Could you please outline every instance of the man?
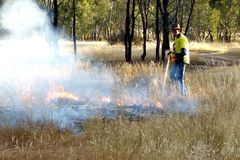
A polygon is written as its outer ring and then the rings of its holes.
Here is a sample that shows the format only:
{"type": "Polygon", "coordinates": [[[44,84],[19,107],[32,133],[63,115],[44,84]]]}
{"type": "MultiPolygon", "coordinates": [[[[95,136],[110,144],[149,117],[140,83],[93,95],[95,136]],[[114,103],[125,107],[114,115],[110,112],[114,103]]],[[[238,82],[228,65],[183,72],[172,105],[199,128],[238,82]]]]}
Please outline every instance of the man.
{"type": "Polygon", "coordinates": [[[177,87],[181,94],[185,96],[187,95],[187,90],[184,81],[184,77],[186,64],[188,64],[190,63],[190,59],[188,45],[188,40],[181,32],[181,28],[179,24],[173,24],[172,28],[171,29],[174,36],[173,52],[169,52],[168,54],[170,57],[170,62],[172,62],[171,68],[170,71],[170,78],[172,82],[172,83],[176,84],[177,87]]]}

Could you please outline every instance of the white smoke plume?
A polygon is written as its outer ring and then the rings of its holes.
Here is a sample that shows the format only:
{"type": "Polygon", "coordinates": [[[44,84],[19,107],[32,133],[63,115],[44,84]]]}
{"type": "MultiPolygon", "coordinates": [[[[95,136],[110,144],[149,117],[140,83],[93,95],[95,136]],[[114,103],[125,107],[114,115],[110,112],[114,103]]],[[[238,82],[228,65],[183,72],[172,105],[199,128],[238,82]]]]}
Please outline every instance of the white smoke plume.
{"type": "Polygon", "coordinates": [[[1,53],[0,64],[1,80],[8,78],[31,78],[34,76],[45,76],[51,74],[51,69],[48,68],[56,64],[61,59],[56,60],[55,49],[56,51],[55,39],[56,35],[51,28],[51,24],[48,17],[46,12],[40,9],[38,5],[31,0],[9,0],[4,3],[1,9],[1,27],[8,33],[4,38],[3,36],[0,45],[0,55],[1,53]]]}
{"type": "Polygon", "coordinates": [[[88,97],[92,97],[97,95],[96,92],[100,96],[104,94],[110,95],[107,86],[111,86],[112,80],[111,74],[106,70],[99,71],[98,69],[79,71],[77,73],[74,61],[74,55],[66,52],[62,46],[58,45],[58,34],[52,28],[50,18],[47,13],[47,12],[41,9],[34,0],[9,0],[4,3],[0,11],[0,22],[1,26],[7,34],[0,37],[0,86],[1,90],[0,97],[0,112],[2,120],[0,125],[14,125],[21,119],[31,119],[35,121],[50,120],[59,123],[60,127],[67,127],[67,125],[72,124],[72,115],[75,118],[85,118],[89,115],[82,110],[76,113],[76,111],[66,107],[61,109],[53,109],[52,106],[49,107],[46,101],[48,93],[52,88],[62,86],[67,90],[77,94],[81,92],[81,96],[88,97]]]}
{"type": "Polygon", "coordinates": [[[149,82],[149,78],[144,78],[136,81],[136,86],[128,87],[122,86],[116,82],[114,72],[100,64],[83,70],[79,70],[75,61],[73,54],[66,52],[62,46],[58,44],[58,34],[52,28],[50,18],[46,12],[40,8],[34,0],[7,0],[3,5],[0,11],[0,25],[7,34],[0,36],[0,126],[15,125],[19,122],[28,120],[39,121],[52,121],[58,124],[62,128],[74,128],[74,123],[78,120],[83,120],[97,114],[100,107],[104,113],[110,116],[116,116],[117,112],[115,104],[111,104],[114,99],[118,99],[121,95],[117,93],[118,89],[127,94],[128,101],[125,105],[133,106],[133,109],[129,108],[135,115],[138,108],[138,103],[142,103],[149,98],[148,86],[149,82]],[[50,102],[46,101],[48,94],[51,89],[62,87],[67,91],[79,96],[80,100],[73,102],[61,102],[61,107],[50,102]],[[99,102],[104,96],[105,103],[99,102]],[[108,100],[110,97],[112,100],[108,100]]]}

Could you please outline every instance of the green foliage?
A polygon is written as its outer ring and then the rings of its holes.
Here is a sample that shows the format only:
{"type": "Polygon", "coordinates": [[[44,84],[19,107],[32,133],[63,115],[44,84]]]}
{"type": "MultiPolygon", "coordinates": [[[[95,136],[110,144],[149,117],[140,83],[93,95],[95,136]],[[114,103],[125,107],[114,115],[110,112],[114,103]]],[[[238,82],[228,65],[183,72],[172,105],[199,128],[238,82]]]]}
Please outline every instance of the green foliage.
{"type": "Polygon", "coordinates": [[[217,32],[219,31],[217,31],[219,23],[220,14],[219,10],[215,9],[215,8],[213,9],[208,5],[207,0],[199,0],[195,8],[192,23],[193,28],[194,36],[193,38],[197,40],[204,40],[210,30],[214,38],[216,38],[217,32]]]}
{"type": "MultiPolygon", "coordinates": [[[[84,39],[99,40],[103,39],[109,41],[110,43],[114,43],[122,41],[125,28],[126,1],[118,0],[81,0],[76,2],[76,18],[77,20],[76,25],[77,39],[84,39]]],[[[190,35],[192,40],[204,40],[210,31],[214,40],[223,40],[229,42],[237,35],[240,28],[240,0],[196,0],[190,26],[190,35]]],[[[177,1],[173,0],[169,0],[169,4],[168,8],[169,14],[169,20],[170,24],[174,22],[175,17],[185,28],[189,11],[190,0],[183,0],[177,1]],[[178,5],[178,12],[176,15],[176,5],[178,5]]],[[[72,35],[72,0],[58,0],[59,18],[59,27],[65,31],[68,35],[72,35]]],[[[155,1],[152,0],[149,7],[150,8],[148,18],[149,22],[148,28],[149,34],[154,35],[155,29],[155,1]]],[[[136,21],[135,36],[142,37],[142,32],[141,17],[139,11],[138,4],[136,7],[136,21]]],[[[48,0],[37,0],[39,4],[45,8],[49,8],[51,11],[52,2],[48,0]]],[[[161,20],[159,24],[162,24],[161,20]]],[[[154,39],[154,36],[150,37],[154,39]]]]}
{"type": "Polygon", "coordinates": [[[93,8],[92,3],[94,2],[87,0],[83,0],[77,3],[77,14],[76,12],[77,20],[77,24],[76,24],[78,29],[79,29],[77,32],[78,34],[79,30],[80,30],[81,35],[84,36],[88,33],[88,31],[93,29],[93,27],[94,23],[93,25],[94,20],[93,22],[94,14],[95,14],[92,9],[93,8]]]}

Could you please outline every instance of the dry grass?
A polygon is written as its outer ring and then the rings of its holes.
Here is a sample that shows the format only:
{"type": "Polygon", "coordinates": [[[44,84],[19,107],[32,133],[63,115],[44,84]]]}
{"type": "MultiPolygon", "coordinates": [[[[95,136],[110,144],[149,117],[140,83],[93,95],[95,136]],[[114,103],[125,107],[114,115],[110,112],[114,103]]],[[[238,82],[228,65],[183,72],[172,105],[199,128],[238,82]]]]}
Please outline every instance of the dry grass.
{"type": "Polygon", "coordinates": [[[240,128],[237,122],[240,120],[238,103],[239,105],[240,86],[239,67],[232,67],[230,68],[213,69],[206,71],[200,71],[197,73],[188,73],[187,81],[192,92],[192,96],[196,98],[198,97],[200,101],[199,105],[200,109],[198,115],[188,115],[174,114],[163,118],[159,117],[145,118],[147,119],[136,121],[129,121],[125,119],[120,119],[109,121],[96,119],[88,122],[85,127],[85,133],[89,138],[88,143],[93,154],[90,158],[95,159],[170,159],[168,160],[177,159],[240,159],[240,128]]]}
{"type": "Polygon", "coordinates": [[[239,43],[220,43],[216,42],[212,43],[196,42],[190,42],[190,50],[195,51],[203,51],[218,52],[223,53],[229,50],[229,48],[238,48],[239,50],[239,43]]]}
{"type": "Polygon", "coordinates": [[[30,122],[26,124],[12,128],[0,128],[0,148],[1,152],[0,155],[0,159],[14,159],[18,160],[20,159],[24,160],[31,159],[79,159],[83,157],[82,153],[86,152],[82,149],[82,143],[85,141],[83,136],[75,136],[72,132],[60,130],[49,124],[32,124],[30,122]]]}
{"type": "MultiPolygon", "coordinates": [[[[236,59],[240,61],[240,50],[239,43],[220,43],[216,42],[212,43],[198,42],[190,42],[189,47],[190,45],[191,60],[193,65],[194,64],[201,65],[205,65],[209,63],[208,59],[200,57],[198,56],[201,55],[220,56],[224,58],[229,58],[235,60],[237,60],[236,59]]],[[[86,57],[90,57],[94,59],[94,61],[109,62],[121,62],[125,61],[124,52],[124,46],[119,44],[111,46],[109,45],[105,42],[78,42],[78,47],[77,45],[79,55],[83,55],[86,57]]],[[[144,63],[154,62],[155,60],[155,43],[148,43],[147,46],[147,53],[146,58],[144,63]]],[[[141,62],[142,47],[143,46],[139,45],[137,46],[133,46],[132,60],[135,62],[141,62]]],[[[72,52],[72,48],[73,48],[72,42],[67,41],[69,42],[61,42],[61,44],[64,44],[68,50],[72,52]]],[[[172,44],[170,44],[171,48],[172,44]]]]}
{"type": "MultiPolygon", "coordinates": [[[[60,159],[123,159],[156,159],[171,160],[175,159],[190,160],[201,160],[224,159],[235,160],[240,159],[240,110],[239,106],[240,102],[240,66],[232,66],[230,67],[218,67],[205,70],[188,70],[186,77],[186,82],[189,87],[191,97],[197,99],[199,109],[198,113],[194,115],[182,114],[170,114],[163,117],[159,116],[130,121],[124,117],[112,120],[104,119],[91,119],[82,124],[84,132],[79,135],[68,131],[59,130],[52,125],[44,125],[27,123],[15,128],[0,128],[0,159],[60,159]]],[[[127,85],[134,82],[134,77],[141,75],[151,76],[151,74],[162,73],[161,66],[153,64],[137,64],[133,65],[122,63],[118,63],[112,66],[123,82],[127,85]]],[[[107,55],[114,51],[114,48],[110,48],[107,55]]],[[[119,48],[115,53],[120,54],[119,48]]],[[[100,49],[96,54],[100,55],[100,49]]]]}

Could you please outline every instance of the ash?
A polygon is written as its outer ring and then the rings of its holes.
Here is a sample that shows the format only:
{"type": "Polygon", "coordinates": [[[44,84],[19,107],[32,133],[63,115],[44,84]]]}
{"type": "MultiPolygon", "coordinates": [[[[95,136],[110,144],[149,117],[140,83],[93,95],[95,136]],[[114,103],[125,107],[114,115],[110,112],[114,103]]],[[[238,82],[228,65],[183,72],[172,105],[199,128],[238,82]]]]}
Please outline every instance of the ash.
{"type": "Polygon", "coordinates": [[[145,117],[162,114],[163,113],[162,109],[161,109],[157,107],[153,104],[144,105],[140,104],[133,104],[135,103],[119,106],[112,102],[94,102],[90,100],[80,100],[76,101],[63,99],[56,99],[50,102],[52,112],[58,113],[62,111],[68,110],[69,111],[71,110],[72,113],[76,114],[76,121],[80,121],[95,117],[110,118],[108,119],[116,118],[122,116],[133,120],[141,117],[145,117]]]}
{"type": "MultiPolygon", "coordinates": [[[[122,117],[126,118],[132,121],[137,120],[144,118],[148,118],[156,116],[165,117],[170,114],[175,113],[188,113],[185,111],[191,111],[192,106],[196,106],[197,105],[188,101],[183,101],[183,98],[180,102],[176,98],[163,106],[164,109],[158,107],[153,103],[143,104],[139,104],[135,103],[125,104],[120,106],[115,103],[111,102],[100,102],[89,99],[74,100],[66,99],[55,98],[43,105],[33,105],[33,107],[24,107],[19,105],[11,106],[5,106],[0,107],[0,127],[4,127],[9,126],[15,127],[29,121],[39,123],[47,123],[52,122],[58,127],[62,129],[69,129],[75,132],[82,132],[81,124],[86,121],[92,118],[96,118],[113,119],[117,118],[122,117]]],[[[194,112],[191,112],[191,115],[196,112],[194,107],[194,112]]]]}

